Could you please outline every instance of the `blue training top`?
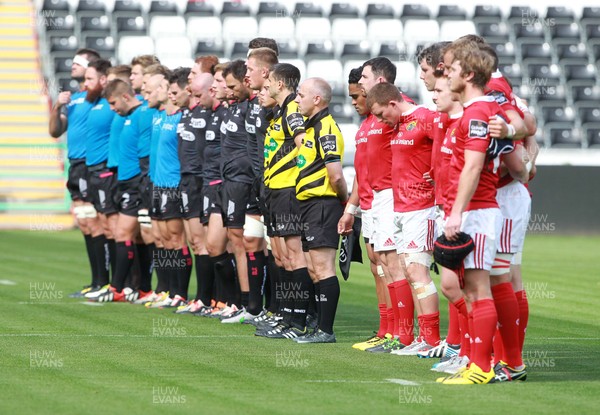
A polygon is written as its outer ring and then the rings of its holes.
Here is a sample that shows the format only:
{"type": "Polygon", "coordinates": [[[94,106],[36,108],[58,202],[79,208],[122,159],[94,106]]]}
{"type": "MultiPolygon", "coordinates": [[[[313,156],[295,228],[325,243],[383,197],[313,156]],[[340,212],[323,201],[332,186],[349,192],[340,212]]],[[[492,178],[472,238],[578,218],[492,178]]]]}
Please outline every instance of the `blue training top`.
{"type": "Polygon", "coordinates": [[[156,168],[156,160],[159,138],[162,125],[166,118],[166,110],[158,110],[154,115],[152,124],[151,135],[150,151],[149,162],[149,177],[154,184],[154,180],[153,180],[156,168]]]}
{"type": "Polygon", "coordinates": [[[126,118],[119,138],[119,160],[118,181],[128,180],[141,173],[138,152],[138,140],[140,136],[139,130],[141,106],[137,106],[126,118]]]}
{"type": "Polygon", "coordinates": [[[92,166],[107,161],[109,152],[109,139],[112,121],[116,113],[110,109],[110,105],[105,98],[101,98],[94,103],[87,119],[87,124],[88,134],[86,138],[86,166],[92,166]]]}
{"type": "Polygon", "coordinates": [[[66,105],[67,119],[67,147],[68,153],[67,155],[69,159],[80,159],[86,157],[86,137],[88,136],[87,125],[87,120],[89,112],[93,105],[85,99],[87,95],[87,91],[81,91],[72,94],[70,102],[66,105]]]}
{"type": "Polygon", "coordinates": [[[156,168],[154,172],[153,183],[160,187],[174,188],[178,187],[181,178],[180,171],[180,163],[178,155],[178,141],[177,128],[182,115],[181,111],[178,111],[171,115],[166,115],[164,122],[162,124],[158,141],[156,161],[156,168]]]}
{"type": "Polygon", "coordinates": [[[152,123],[154,114],[158,111],[156,108],[152,108],[148,107],[148,103],[145,99],[140,107],[141,114],[140,115],[139,133],[140,133],[138,144],[138,157],[143,158],[148,157],[150,153],[150,147],[152,127],[152,123]]]}
{"type": "Polygon", "coordinates": [[[111,168],[118,167],[119,161],[119,141],[120,135],[124,125],[126,118],[115,113],[113,120],[111,124],[109,141],[109,145],[107,167],[111,168]]]}

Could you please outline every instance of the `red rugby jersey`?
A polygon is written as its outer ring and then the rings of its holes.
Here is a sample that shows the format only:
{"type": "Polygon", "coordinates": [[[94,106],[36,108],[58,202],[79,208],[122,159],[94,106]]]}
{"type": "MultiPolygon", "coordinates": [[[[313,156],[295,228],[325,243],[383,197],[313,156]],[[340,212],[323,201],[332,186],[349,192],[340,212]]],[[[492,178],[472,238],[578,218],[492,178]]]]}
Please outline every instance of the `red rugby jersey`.
{"type": "Polygon", "coordinates": [[[373,197],[373,193],[368,181],[368,148],[367,144],[368,138],[367,133],[370,127],[370,123],[367,117],[361,124],[356,134],[355,139],[356,147],[354,159],[354,164],[358,187],[358,192],[361,210],[367,210],[371,208],[373,197]]]}

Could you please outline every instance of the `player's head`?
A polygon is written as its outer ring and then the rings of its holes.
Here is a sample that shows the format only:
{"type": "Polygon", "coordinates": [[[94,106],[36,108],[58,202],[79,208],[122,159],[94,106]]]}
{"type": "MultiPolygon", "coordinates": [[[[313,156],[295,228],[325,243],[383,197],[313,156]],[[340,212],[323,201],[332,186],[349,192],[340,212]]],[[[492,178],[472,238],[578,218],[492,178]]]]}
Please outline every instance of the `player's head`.
{"type": "Polygon", "coordinates": [[[441,77],[436,79],[433,91],[433,100],[436,105],[436,108],[438,112],[448,113],[461,110],[461,105],[458,101],[458,94],[451,92],[447,77],[441,77]]]}
{"type": "Polygon", "coordinates": [[[287,63],[279,63],[274,65],[269,75],[268,82],[268,91],[271,97],[276,100],[279,98],[284,98],[291,93],[295,92],[297,90],[300,80],[301,75],[299,69],[294,65],[287,63]]]}
{"type": "Polygon", "coordinates": [[[174,69],[168,79],[169,83],[168,96],[173,104],[179,107],[187,107],[189,104],[191,94],[188,88],[188,76],[190,72],[190,68],[181,67],[174,69]]]}
{"type": "Polygon", "coordinates": [[[352,104],[355,109],[360,116],[364,116],[368,114],[368,110],[366,104],[366,96],[364,93],[364,91],[359,84],[362,74],[362,66],[350,70],[348,81],[348,92],[352,102],[352,104]]]}
{"type": "Polygon", "coordinates": [[[145,68],[151,65],[160,63],[159,59],[153,55],[140,55],[133,58],[131,62],[132,70],[130,78],[131,84],[135,91],[141,91],[142,86],[143,82],[143,74],[145,68]]]}
{"type": "Polygon", "coordinates": [[[133,107],[139,103],[135,96],[135,92],[129,83],[119,79],[116,79],[107,84],[104,92],[105,96],[109,103],[112,110],[122,116],[126,116],[133,107]]]}
{"type": "Polygon", "coordinates": [[[201,73],[193,79],[190,85],[190,89],[192,94],[197,101],[198,105],[204,108],[210,109],[213,105],[213,99],[214,95],[211,91],[211,87],[215,78],[209,73],[201,73]]]}
{"type": "Polygon", "coordinates": [[[263,47],[250,50],[246,64],[247,68],[247,72],[246,75],[250,89],[259,90],[263,87],[264,80],[268,78],[270,72],[273,66],[278,63],[278,58],[276,53],[272,49],[263,47]]]}
{"type": "Polygon", "coordinates": [[[262,37],[258,37],[251,40],[248,45],[249,53],[254,49],[262,48],[266,47],[274,51],[278,57],[279,51],[278,46],[276,40],[269,38],[262,37]]]}
{"type": "Polygon", "coordinates": [[[146,100],[147,96],[146,86],[147,82],[152,76],[157,75],[162,75],[166,78],[170,77],[171,71],[168,67],[161,64],[153,64],[148,66],[143,69],[143,78],[142,85],[140,91],[143,95],[146,100]]]}
{"type": "Polygon", "coordinates": [[[219,62],[219,58],[215,55],[205,55],[199,56],[195,59],[195,62],[190,71],[188,79],[191,84],[193,78],[203,73],[207,73],[214,74],[214,68],[219,62]]]}
{"type": "Polygon", "coordinates": [[[435,43],[421,50],[417,56],[417,62],[420,68],[420,78],[424,83],[428,91],[432,91],[436,82],[436,79],[444,75],[443,64],[443,55],[442,53],[445,47],[451,43],[447,41],[435,43]]]}
{"type": "Polygon", "coordinates": [[[322,110],[328,107],[332,96],[332,87],[322,78],[315,77],[305,80],[299,87],[295,100],[298,104],[298,111],[305,117],[310,118],[322,110]]]}
{"type": "Polygon", "coordinates": [[[478,89],[483,89],[489,80],[494,69],[495,62],[493,56],[488,52],[480,48],[480,44],[467,39],[458,39],[444,49],[444,74],[448,77],[450,88],[453,92],[462,93],[469,84],[478,89]]]}
{"type": "Polygon", "coordinates": [[[163,74],[150,75],[145,84],[145,92],[147,101],[150,108],[159,108],[164,105],[165,105],[168,99],[168,94],[169,80],[170,72],[167,76],[161,75],[163,74]]]}
{"type": "Polygon", "coordinates": [[[394,128],[398,123],[402,112],[399,105],[404,101],[402,95],[396,86],[390,83],[377,83],[367,94],[367,106],[372,114],[380,121],[394,128]]]}
{"type": "Polygon", "coordinates": [[[270,83],[268,78],[263,84],[263,88],[259,91],[258,96],[259,103],[262,107],[267,108],[272,108],[277,105],[277,101],[272,97],[271,98],[269,87],[270,83]]]}
{"type": "Polygon", "coordinates": [[[377,57],[367,60],[362,66],[362,76],[359,83],[366,93],[377,83],[384,82],[394,83],[396,76],[396,67],[387,57],[377,57]]]}
{"type": "Polygon", "coordinates": [[[235,60],[228,63],[226,67],[223,71],[223,77],[230,92],[232,98],[240,102],[244,101],[249,98],[251,92],[246,83],[245,78],[247,70],[245,62],[242,60],[235,60]]]}
{"type": "Polygon", "coordinates": [[[72,78],[80,81],[84,79],[86,69],[90,63],[101,58],[98,52],[92,49],[86,48],[79,48],[75,53],[71,67],[71,76],[72,78]]]}
{"type": "Polygon", "coordinates": [[[107,72],[107,82],[110,82],[115,79],[120,79],[128,83],[130,82],[131,69],[130,65],[118,65],[109,68],[107,72]]]}
{"type": "Polygon", "coordinates": [[[216,99],[220,101],[224,101],[230,98],[230,94],[223,76],[223,72],[227,66],[226,62],[215,66],[215,71],[213,84],[211,88],[216,99]]]}
{"type": "Polygon", "coordinates": [[[107,72],[111,65],[110,61],[102,59],[98,59],[89,64],[85,72],[84,87],[87,92],[86,99],[89,102],[95,102],[102,94],[103,90],[106,86],[107,82],[107,72]]]}

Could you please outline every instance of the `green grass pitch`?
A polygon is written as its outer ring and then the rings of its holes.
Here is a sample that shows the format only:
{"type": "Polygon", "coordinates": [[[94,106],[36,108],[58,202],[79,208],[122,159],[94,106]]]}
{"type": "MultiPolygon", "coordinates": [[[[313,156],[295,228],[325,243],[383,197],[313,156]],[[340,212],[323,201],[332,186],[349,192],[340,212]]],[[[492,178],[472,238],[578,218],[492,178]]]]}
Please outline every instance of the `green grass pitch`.
{"type": "MultiPolygon", "coordinates": [[[[88,269],[82,236],[76,232],[0,231],[0,414],[152,414],[157,413],[198,414],[330,414],[413,413],[436,414],[470,413],[571,414],[597,413],[600,403],[600,299],[599,265],[600,237],[573,237],[554,235],[529,235],[524,252],[524,278],[529,294],[531,311],[524,357],[530,369],[527,382],[461,387],[436,384],[431,360],[387,355],[373,355],[351,349],[352,343],[369,337],[378,320],[372,279],[365,265],[353,264],[349,282],[341,281],[342,293],[335,326],[338,343],[322,345],[299,345],[290,341],[254,337],[252,325],[223,325],[218,321],[125,304],[88,305],[67,296],[88,281],[88,269]]],[[[442,298],[442,334],[447,328],[447,302],[442,298]]],[[[189,292],[196,292],[194,281],[189,292]]]]}

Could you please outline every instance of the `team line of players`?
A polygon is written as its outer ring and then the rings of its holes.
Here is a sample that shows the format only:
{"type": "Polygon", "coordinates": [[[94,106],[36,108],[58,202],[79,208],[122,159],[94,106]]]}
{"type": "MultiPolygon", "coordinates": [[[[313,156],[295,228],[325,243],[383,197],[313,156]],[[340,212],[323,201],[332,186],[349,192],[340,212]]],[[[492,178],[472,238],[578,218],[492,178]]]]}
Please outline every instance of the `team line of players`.
{"type": "Polygon", "coordinates": [[[340,234],[350,234],[359,207],[379,304],[380,326],[376,336],[353,347],[371,352],[442,358],[433,369],[454,374],[439,380],[446,384],[473,384],[526,378],[521,355],[528,305],[520,281],[519,264],[531,199],[524,185],[535,172],[532,136],[536,122],[498,71],[495,54],[482,38],[472,36],[429,46],[418,55],[424,83],[435,95],[436,111],[415,104],[394,86],[396,68],[387,58],[374,58],[350,73],[348,90],[358,114],[365,117],[356,136],[354,191],[349,197],[341,169],[343,142],[339,128],[327,110],[333,91],[323,79],[313,78],[300,83],[300,72],[292,65],[278,62],[276,42],[264,38],[251,41],[248,60],[219,65],[214,57],[199,57],[194,68],[170,71],[150,56],[134,58],[129,76],[125,67],[112,67],[89,50],[78,50],[73,64],[73,76],[85,75],[84,91],[74,95],[60,94],[51,119],[51,132],[58,137],[66,128],[71,166],[68,184],[88,249],[94,281],[79,294],[96,301],[132,301],[152,307],[176,307],[176,312],[221,318],[223,322],[249,322],[257,326],[257,335],[273,338],[290,338],[299,343],[335,342],[333,326],[340,292],[334,262],[340,234]],[[433,242],[442,228],[450,241],[462,230],[475,240],[475,249],[464,261],[464,287],[455,272],[442,268],[442,291],[449,300],[450,327],[446,340],[439,340],[439,296],[429,274],[433,242]],[[195,256],[198,292],[194,301],[186,301],[192,262],[188,241],[195,256]],[[151,288],[152,270],[157,271],[158,287],[151,288]],[[419,328],[417,337],[413,333],[415,311],[419,328]],[[265,256],[264,233],[269,245],[265,256]]]}

